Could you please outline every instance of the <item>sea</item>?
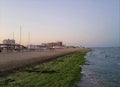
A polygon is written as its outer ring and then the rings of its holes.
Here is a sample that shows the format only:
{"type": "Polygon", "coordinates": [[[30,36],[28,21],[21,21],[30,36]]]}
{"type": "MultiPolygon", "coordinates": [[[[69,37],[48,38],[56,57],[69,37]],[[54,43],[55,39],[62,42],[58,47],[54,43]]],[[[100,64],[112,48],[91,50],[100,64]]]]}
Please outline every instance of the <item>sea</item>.
{"type": "Polygon", "coordinates": [[[82,77],[80,83],[79,81],[78,87],[120,87],[120,47],[108,47],[104,48],[92,48],[92,51],[88,52],[86,56],[85,55],[86,60],[86,64],[82,66],[82,72],[81,72],[83,76],[82,77]]]}

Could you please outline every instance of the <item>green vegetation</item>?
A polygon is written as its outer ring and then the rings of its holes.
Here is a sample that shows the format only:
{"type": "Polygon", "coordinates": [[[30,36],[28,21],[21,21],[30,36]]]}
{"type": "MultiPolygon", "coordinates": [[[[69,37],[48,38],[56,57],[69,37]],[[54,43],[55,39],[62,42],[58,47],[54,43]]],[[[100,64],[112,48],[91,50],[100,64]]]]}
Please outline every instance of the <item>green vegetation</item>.
{"type": "Polygon", "coordinates": [[[77,83],[80,79],[81,75],[80,73],[81,69],[81,64],[82,66],[85,62],[85,58],[84,57],[86,53],[86,51],[80,51],[82,52],[77,52],[69,55],[58,58],[57,59],[50,62],[49,62],[34,66],[25,68],[17,71],[16,72],[4,77],[0,77],[0,87],[77,87],[77,83]]]}

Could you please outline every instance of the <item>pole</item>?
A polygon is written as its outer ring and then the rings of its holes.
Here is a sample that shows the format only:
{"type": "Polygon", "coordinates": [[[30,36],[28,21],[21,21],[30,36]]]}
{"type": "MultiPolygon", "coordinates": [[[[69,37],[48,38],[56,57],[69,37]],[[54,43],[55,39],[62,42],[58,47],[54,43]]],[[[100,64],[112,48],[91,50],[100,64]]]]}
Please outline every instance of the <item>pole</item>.
{"type": "Polygon", "coordinates": [[[14,39],[14,31],[13,33],[13,41],[14,39]]]}
{"type": "Polygon", "coordinates": [[[30,43],[30,32],[28,32],[28,46],[30,43]]]}
{"type": "Polygon", "coordinates": [[[20,27],[20,43],[19,41],[20,48],[20,52],[22,48],[21,47],[21,24],[20,27]]]}
{"type": "Polygon", "coordinates": [[[19,43],[21,46],[21,25],[20,28],[20,43],[19,43]]]}

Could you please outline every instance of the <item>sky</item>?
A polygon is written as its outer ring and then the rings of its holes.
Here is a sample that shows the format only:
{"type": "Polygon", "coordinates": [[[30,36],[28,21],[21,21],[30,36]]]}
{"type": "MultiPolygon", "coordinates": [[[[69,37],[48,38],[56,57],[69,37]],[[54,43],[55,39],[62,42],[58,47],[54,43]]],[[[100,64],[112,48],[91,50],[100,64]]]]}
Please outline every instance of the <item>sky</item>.
{"type": "Polygon", "coordinates": [[[115,47],[120,46],[120,1],[118,0],[0,0],[0,43],[2,43],[2,40],[7,39],[15,39],[16,43],[20,43],[20,25],[21,27],[21,43],[25,45],[30,44],[38,44],[50,42],[62,41],[64,44],[69,45],[74,45],[79,46],[81,45],[87,47],[115,47]],[[30,40],[27,39],[30,38],[30,40]]]}

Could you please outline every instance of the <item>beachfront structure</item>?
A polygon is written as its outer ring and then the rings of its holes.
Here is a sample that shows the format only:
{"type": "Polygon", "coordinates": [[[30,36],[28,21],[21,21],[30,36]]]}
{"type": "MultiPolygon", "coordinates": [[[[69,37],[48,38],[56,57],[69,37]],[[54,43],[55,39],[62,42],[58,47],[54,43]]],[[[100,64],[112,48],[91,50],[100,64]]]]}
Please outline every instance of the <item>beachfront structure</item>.
{"type": "Polygon", "coordinates": [[[4,41],[3,39],[3,44],[15,44],[15,40],[13,39],[5,39],[4,41]]]}
{"type": "Polygon", "coordinates": [[[63,46],[53,46],[54,49],[65,48],[65,45],[61,45],[63,46]]]}
{"type": "Polygon", "coordinates": [[[3,40],[3,42],[4,43],[0,44],[0,50],[3,51],[19,51],[25,49],[26,49],[26,47],[22,45],[18,44],[15,43],[15,40],[11,39],[7,39],[3,40]]]}
{"type": "Polygon", "coordinates": [[[42,47],[43,46],[47,47],[52,48],[56,46],[60,46],[58,47],[63,46],[62,42],[52,42],[50,43],[42,43],[42,47]]]}
{"type": "Polygon", "coordinates": [[[31,50],[48,50],[53,49],[64,48],[63,44],[61,43],[63,42],[53,42],[49,43],[43,43],[40,45],[28,45],[28,49],[31,50]]]}
{"type": "Polygon", "coordinates": [[[37,51],[41,50],[45,50],[47,48],[45,46],[39,45],[29,45],[27,46],[29,50],[39,50],[37,51]]]}

